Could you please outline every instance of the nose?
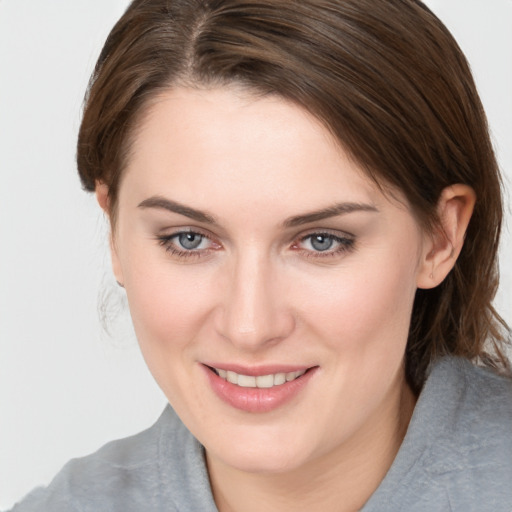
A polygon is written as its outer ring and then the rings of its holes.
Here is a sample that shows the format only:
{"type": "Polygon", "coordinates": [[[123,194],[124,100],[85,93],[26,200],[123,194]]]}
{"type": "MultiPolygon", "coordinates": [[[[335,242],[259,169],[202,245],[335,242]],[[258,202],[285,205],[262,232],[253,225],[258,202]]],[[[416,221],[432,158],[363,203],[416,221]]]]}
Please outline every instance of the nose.
{"type": "Polygon", "coordinates": [[[294,329],[295,322],[291,309],[287,303],[285,290],[277,269],[268,258],[254,252],[237,258],[229,270],[226,286],[222,294],[222,300],[217,310],[216,321],[216,326],[218,333],[238,348],[243,350],[256,352],[263,347],[277,343],[290,335],[294,329]]]}

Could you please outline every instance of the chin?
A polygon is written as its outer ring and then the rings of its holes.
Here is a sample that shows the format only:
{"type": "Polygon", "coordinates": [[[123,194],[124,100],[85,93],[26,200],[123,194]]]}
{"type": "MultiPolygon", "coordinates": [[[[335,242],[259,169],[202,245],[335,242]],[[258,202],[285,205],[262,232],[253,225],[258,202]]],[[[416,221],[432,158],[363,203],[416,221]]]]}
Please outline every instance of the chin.
{"type": "Polygon", "coordinates": [[[298,455],[296,452],[290,454],[286,453],[276,454],[274,451],[273,454],[263,455],[260,453],[238,453],[222,454],[222,462],[227,465],[240,471],[248,473],[261,474],[279,474],[288,473],[299,468],[305,460],[299,460],[298,455]]]}
{"type": "Polygon", "coordinates": [[[310,458],[312,447],[308,447],[298,441],[296,436],[279,434],[262,436],[260,431],[257,436],[248,436],[239,437],[232,435],[224,442],[210,448],[206,447],[207,456],[212,457],[231,467],[243,472],[254,473],[276,474],[289,472],[298,469],[310,458]]]}

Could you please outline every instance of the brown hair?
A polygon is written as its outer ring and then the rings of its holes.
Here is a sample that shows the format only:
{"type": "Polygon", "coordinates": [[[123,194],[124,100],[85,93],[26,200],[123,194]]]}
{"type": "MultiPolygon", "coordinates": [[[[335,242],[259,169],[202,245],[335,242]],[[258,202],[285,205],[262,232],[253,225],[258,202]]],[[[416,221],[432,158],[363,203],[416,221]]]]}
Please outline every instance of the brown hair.
{"type": "Polygon", "coordinates": [[[438,226],[436,207],[442,190],[450,184],[461,183],[472,186],[478,197],[462,251],[454,269],[437,289],[416,291],[406,356],[406,374],[415,391],[422,386],[429,363],[437,356],[451,353],[496,366],[508,367],[502,347],[507,327],[491,305],[498,283],[497,252],[502,216],[502,205],[499,172],[488,133],[487,121],[467,62],[458,45],[441,22],[419,0],[134,0],[111,32],[100,55],[88,89],[78,142],[77,165],[85,189],[94,191],[97,180],[108,184],[111,208],[115,211],[118,188],[136,126],[150,99],[176,84],[200,87],[238,83],[260,94],[277,94],[300,105],[319,118],[343,146],[377,183],[398,188],[407,198],[417,218],[427,230],[438,226]]]}

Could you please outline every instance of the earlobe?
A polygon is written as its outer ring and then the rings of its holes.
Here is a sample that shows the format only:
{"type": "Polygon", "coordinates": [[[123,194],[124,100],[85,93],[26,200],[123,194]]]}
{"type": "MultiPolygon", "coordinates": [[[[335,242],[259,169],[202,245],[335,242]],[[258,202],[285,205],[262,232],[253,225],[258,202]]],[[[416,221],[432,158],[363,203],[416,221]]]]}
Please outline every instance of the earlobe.
{"type": "Polygon", "coordinates": [[[99,205],[110,220],[111,225],[110,242],[111,260],[113,272],[117,283],[122,287],[124,287],[122,270],[115,242],[114,231],[112,224],[111,214],[110,210],[109,191],[108,187],[105,183],[97,181],[95,189],[96,198],[99,205]]]}
{"type": "Polygon", "coordinates": [[[124,279],[120,260],[113,235],[111,235],[110,240],[111,260],[113,273],[117,283],[121,288],[125,287],[124,283],[124,279]]]}
{"type": "Polygon", "coordinates": [[[97,181],[95,188],[95,193],[97,201],[99,205],[108,216],[110,212],[109,205],[109,196],[108,194],[109,190],[107,185],[103,182],[97,181]]]}
{"type": "Polygon", "coordinates": [[[441,194],[437,207],[440,226],[430,237],[425,247],[417,283],[418,288],[428,289],[438,286],[446,277],[453,267],[462,249],[467,228],[469,224],[476,200],[476,195],[473,189],[469,186],[461,184],[456,184],[445,188],[441,194]]]}

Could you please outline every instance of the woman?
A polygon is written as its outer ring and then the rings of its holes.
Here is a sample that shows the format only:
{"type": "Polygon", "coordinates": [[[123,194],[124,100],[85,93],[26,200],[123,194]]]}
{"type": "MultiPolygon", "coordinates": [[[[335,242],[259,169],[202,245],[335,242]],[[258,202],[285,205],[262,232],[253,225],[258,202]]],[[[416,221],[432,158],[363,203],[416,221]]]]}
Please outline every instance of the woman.
{"type": "Polygon", "coordinates": [[[266,1],[138,1],[133,2],[108,38],[91,81],[79,137],[77,158],[80,176],[110,219],[113,270],[118,283],[125,288],[137,337],[148,366],[170,403],[155,426],[135,437],[112,443],[90,457],[70,462],[47,489],[36,491],[13,510],[351,510],[509,510],[512,499],[512,428],[511,380],[497,375],[510,370],[503,346],[507,328],[491,305],[497,284],[496,258],[502,211],[499,176],[486,126],[485,117],[465,59],[446,29],[420,2],[399,0],[266,1]]]}

